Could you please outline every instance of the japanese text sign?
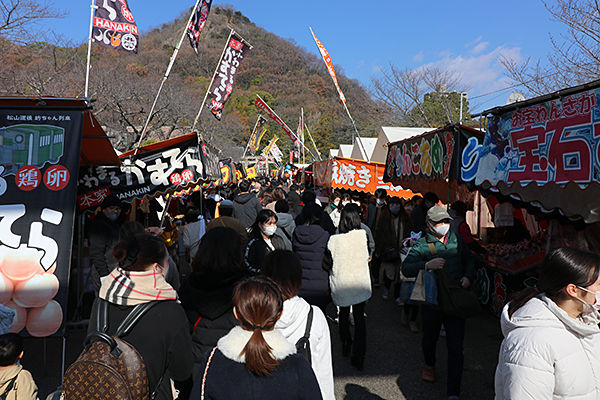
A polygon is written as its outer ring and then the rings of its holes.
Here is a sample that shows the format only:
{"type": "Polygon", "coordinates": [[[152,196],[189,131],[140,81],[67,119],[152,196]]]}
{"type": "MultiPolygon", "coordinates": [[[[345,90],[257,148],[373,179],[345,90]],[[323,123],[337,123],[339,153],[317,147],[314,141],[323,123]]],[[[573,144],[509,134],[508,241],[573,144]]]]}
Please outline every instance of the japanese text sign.
{"type": "Polygon", "coordinates": [[[92,40],[104,46],[114,49],[137,53],[139,37],[139,31],[135,19],[128,6],[127,0],[102,1],[97,7],[93,21],[92,40]]]}
{"type": "Polygon", "coordinates": [[[382,180],[385,167],[383,163],[369,162],[358,160],[337,157],[333,159],[313,164],[313,176],[317,185],[329,186],[334,189],[341,189],[354,190],[374,194],[377,189],[381,188],[386,190],[391,196],[411,198],[413,194],[399,186],[395,186],[382,180]],[[322,182],[329,176],[329,184],[322,182]]]}
{"type": "Polygon", "coordinates": [[[35,337],[44,337],[56,334],[62,326],[66,309],[74,218],[75,201],[84,112],[82,107],[46,110],[42,107],[11,109],[0,108],[0,303],[16,312],[11,331],[16,332],[23,330],[35,337]]]}
{"type": "Polygon", "coordinates": [[[232,93],[237,73],[240,65],[240,61],[243,59],[250,48],[237,33],[232,32],[227,43],[211,87],[209,91],[210,95],[210,102],[208,106],[214,116],[219,120],[221,119],[224,106],[232,93]]]}
{"type": "Polygon", "coordinates": [[[488,180],[492,186],[501,181],[509,186],[516,182],[525,185],[533,181],[540,187],[551,181],[560,187],[575,181],[582,189],[594,181],[600,181],[600,126],[600,109],[598,105],[599,89],[582,92],[493,117],[488,123],[485,138],[482,146],[476,150],[478,163],[475,178],[476,185],[488,180]]]}
{"type": "Polygon", "coordinates": [[[173,190],[180,185],[194,184],[201,180],[206,180],[221,176],[218,159],[204,141],[198,144],[197,135],[190,135],[189,139],[172,145],[141,153],[136,159],[124,158],[122,167],[110,167],[98,166],[90,168],[82,167],[80,174],[77,201],[79,210],[94,209],[99,206],[108,194],[114,194],[123,201],[130,202],[136,198],[141,199],[147,195],[153,196],[157,192],[163,193],[169,190],[173,190]]]}

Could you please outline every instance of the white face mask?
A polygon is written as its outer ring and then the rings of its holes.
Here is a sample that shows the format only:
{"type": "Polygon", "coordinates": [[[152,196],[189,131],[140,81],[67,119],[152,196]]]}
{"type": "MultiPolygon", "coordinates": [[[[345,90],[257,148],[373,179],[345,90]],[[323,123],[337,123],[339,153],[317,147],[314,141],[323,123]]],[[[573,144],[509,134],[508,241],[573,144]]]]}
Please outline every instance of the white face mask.
{"type": "Polygon", "coordinates": [[[262,230],[265,235],[270,237],[274,235],[277,229],[277,226],[264,226],[262,230]]]}
{"type": "Polygon", "coordinates": [[[584,304],[584,309],[583,313],[585,314],[600,311],[600,292],[593,292],[587,289],[577,286],[582,290],[595,295],[595,302],[594,304],[590,304],[586,302],[578,297],[576,298],[584,304]]]}
{"type": "Polygon", "coordinates": [[[376,199],[376,205],[379,207],[383,206],[385,204],[385,200],[381,199],[376,199]]]}
{"type": "Polygon", "coordinates": [[[446,235],[448,233],[450,226],[449,224],[442,224],[437,226],[433,226],[431,223],[429,226],[431,231],[434,235],[438,237],[442,237],[446,235]]]}

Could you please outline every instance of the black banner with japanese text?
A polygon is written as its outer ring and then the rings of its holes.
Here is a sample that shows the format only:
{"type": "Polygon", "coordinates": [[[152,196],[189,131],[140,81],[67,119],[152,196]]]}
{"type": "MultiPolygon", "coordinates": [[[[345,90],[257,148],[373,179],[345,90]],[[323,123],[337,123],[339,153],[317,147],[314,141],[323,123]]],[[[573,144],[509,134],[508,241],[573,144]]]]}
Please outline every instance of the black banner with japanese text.
{"type": "Polygon", "coordinates": [[[95,12],[93,23],[92,39],[96,42],[107,47],[114,49],[137,53],[138,49],[139,35],[139,31],[135,19],[128,6],[127,0],[100,1],[95,12]]]}
{"type": "Polygon", "coordinates": [[[193,134],[186,141],[175,141],[174,144],[147,151],[140,152],[136,157],[124,158],[122,167],[109,167],[99,166],[90,168],[81,167],[77,199],[78,213],[87,210],[94,211],[108,194],[114,194],[123,201],[130,202],[136,198],[141,199],[148,195],[151,197],[158,192],[163,193],[174,190],[181,185],[194,184],[201,180],[220,179],[219,161],[212,148],[205,142],[198,143],[197,135],[193,134]]]}
{"type": "Polygon", "coordinates": [[[13,109],[0,107],[0,275],[0,303],[15,311],[11,332],[25,332],[35,337],[44,337],[56,334],[61,330],[66,312],[74,220],[74,214],[83,122],[83,109],[46,109],[42,107],[13,109]]]}
{"type": "Polygon", "coordinates": [[[239,68],[240,62],[244,57],[250,48],[237,33],[232,32],[219,65],[213,82],[209,92],[211,101],[208,106],[214,116],[220,121],[224,107],[233,90],[237,72],[239,68]]]}
{"type": "Polygon", "coordinates": [[[200,38],[200,35],[205,25],[210,11],[211,5],[212,0],[203,0],[196,6],[193,17],[189,24],[186,32],[190,41],[190,45],[194,50],[198,56],[198,46],[200,38]]]}

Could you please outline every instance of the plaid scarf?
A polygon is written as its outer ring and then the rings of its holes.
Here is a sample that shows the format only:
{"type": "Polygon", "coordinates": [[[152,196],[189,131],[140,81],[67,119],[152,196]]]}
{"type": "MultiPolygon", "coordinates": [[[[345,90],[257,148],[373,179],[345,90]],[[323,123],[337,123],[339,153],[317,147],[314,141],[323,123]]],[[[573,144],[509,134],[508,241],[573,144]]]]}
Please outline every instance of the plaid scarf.
{"type": "Polygon", "coordinates": [[[160,272],[156,268],[150,271],[127,271],[117,266],[111,273],[103,283],[99,294],[100,298],[114,304],[126,306],[133,306],[155,300],[178,300],[177,293],[166,281],[160,272]]]}

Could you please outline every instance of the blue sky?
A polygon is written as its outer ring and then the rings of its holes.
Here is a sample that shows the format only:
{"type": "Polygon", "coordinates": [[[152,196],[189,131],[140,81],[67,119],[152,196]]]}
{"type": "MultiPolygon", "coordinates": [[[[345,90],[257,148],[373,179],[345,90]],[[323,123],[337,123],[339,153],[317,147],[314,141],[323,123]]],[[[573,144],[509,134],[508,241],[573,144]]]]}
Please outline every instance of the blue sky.
{"type": "MultiPolygon", "coordinates": [[[[469,93],[474,112],[504,104],[512,90],[485,95],[509,86],[498,60],[499,55],[503,54],[517,60],[544,58],[551,46],[550,34],[558,38],[565,30],[564,26],[550,20],[550,15],[541,0],[506,0],[501,2],[465,0],[441,1],[437,0],[423,1],[388,0],[373,2],[351,0],[261,1],[231,0],[227,1],[256,24],[282,37],[294,39],[297,44],[318,55],[318,51],[309,30],[310,25],[329,52],[335,65],[341,67],[346,75],[369,87],[371,76],[377,76],[379,66],[386,66],[390,62],[401,68],[417,68],[424,65],[433,65],[459,72],[465,83],[472,87],[469,93]]],[[[128,0],[130,8],[142,32],[175,19],[181,12],[194,4],[195,0],[128,0]],[[169,8],[160,8],[167,3],[169,8]]],[[[54,2],[57,7],[70,13],[66,19],[48,21],[46,27],[64,35],[77,45],[88,40],[90,0],[62,0],[54,2]]],[[[557,0],[548,0],[549,5],[555,4],[557,0]]]]}

